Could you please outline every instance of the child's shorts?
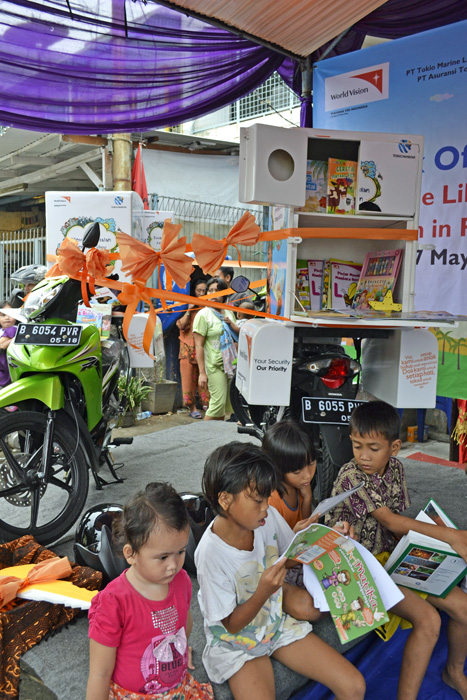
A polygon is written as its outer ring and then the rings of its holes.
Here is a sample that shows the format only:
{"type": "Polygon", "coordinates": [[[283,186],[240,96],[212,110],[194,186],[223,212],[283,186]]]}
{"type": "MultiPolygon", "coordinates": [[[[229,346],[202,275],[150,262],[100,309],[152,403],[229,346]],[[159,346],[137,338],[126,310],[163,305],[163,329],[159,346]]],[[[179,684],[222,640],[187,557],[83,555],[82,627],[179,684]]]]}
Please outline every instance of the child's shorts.
{"type": "Polygon", "coordinates": [[[307,622],[299,621],[284,613],[281,631],[276,634],[272,642],[261,644],[256,644],[250,654],[243,650],[248,648],[248,638],[245,638],[245,646],[234,647],[221,644],[205,647],[203,654],[203,662],[209,677],[213,683],[222,683],[226,681],[242,668],[246,662],[258,657],[266,655],[270,656],[278,649],[301,639],[308,635],[312,630],[312,625],[307,622]]]}
{"type": "Polygon", "coordinates": [[[147,694],[142,694],[125,690],[112,681],[110,685],[109,700],[214,700],[214,695],[212,687],[209,683],[200,683],[194,679],[192,675],[188,671],[183,681],[176,687],[165,693],[147,694]]]}

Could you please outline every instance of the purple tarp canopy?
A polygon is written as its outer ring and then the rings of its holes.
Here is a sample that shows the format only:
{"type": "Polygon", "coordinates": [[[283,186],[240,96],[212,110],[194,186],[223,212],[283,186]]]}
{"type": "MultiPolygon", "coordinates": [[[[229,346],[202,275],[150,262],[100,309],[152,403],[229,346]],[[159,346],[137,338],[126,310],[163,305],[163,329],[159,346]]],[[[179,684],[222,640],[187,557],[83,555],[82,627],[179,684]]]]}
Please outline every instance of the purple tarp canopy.
{"type": "MultiPolygon", "coordinates": [[[[0,11],[0,124],[37,131],[84,134],[147,130],[179,124],[214,111],[239,99],[259,86],[276,70],[296,92],[300,94],[300,66],[274,51],[152,2],[145,4],[139,0],[39,0],[3,0],[0,11]]],[[[329,56],[360,49],[366,33],[391,39],[467,18],[467,4],[462,0],[453,2],[437,0],[391,0],[352,27],[329,52],[329,56]]],[[[302,125],[310,125],[309,99],[302,111],[302,125]]],[[[323,46],[310,58],[318,61],[329,46],[323,46]]]]}

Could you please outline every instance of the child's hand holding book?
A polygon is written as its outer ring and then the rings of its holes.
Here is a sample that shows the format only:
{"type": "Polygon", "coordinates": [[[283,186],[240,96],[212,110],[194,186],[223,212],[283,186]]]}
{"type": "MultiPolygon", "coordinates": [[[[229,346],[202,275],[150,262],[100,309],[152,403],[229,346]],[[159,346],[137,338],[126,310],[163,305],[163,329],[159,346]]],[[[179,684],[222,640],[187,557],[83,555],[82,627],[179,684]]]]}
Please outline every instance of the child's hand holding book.
{"type": "Polygon", "coordinates": [[[318,522],[319,518],[321,517],[321,513],[315,513],[307,518],[303,520],[298,521],[293,528],[293,533],[297,533],[307,528],[312,524],[318,522]]]}
{"type": "MultiPolygon", "coordinates": [[[[309,518],[300,521],[294,526],[293,530],[295,534],[304,530],[308,528],[312,524],[318,522],[321,515],[320,513],[315,511],[309,518]]],[[[355,534],[354,528],[346,521],[338,521],[331,529],[335,530],[340,533],[351,538],[354,538],[355,534]]]]}
{"type": "Polygon", "coordinates": [[[348,521],[339,521],[331,528],[338,532],[353,539],[355,536],[355,532],[354,527],[350,525],[348,521]]]}
{"type": "Polygon", "coordinates": [[[264,596],[266,600],[277,591],[283,584],[287,573],[286,566],[287,559],[285,557],[281,557],[271,566],[264,570],[260,578],[257,589],[258,594],[264,596]]]}

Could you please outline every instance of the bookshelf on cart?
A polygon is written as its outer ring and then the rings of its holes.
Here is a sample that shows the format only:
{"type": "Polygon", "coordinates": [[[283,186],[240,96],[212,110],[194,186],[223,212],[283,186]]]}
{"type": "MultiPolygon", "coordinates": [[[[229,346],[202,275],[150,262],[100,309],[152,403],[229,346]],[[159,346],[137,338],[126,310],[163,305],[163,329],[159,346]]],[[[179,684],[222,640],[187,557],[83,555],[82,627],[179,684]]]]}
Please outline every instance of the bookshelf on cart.
{"type": "MultiPolygon", "coordinates": [[[[288,239],[269,242],[268,259],[269,299],[271,312],[282,314],[294,322],[328,325],[372,326],[376,321],[333,316],[329,311],[309,310],[305,313],[297,285],[297,269],[302,261],[333,260],[363,264],[368,252],[402,250],[401,266],[392,292],[394,301],[401,304],[404,312],[413,312],[420,192],[423,155],[423,137],[415,135],[333,131],[301,128],[286,129],[264,125],[256,125],[241,130],[240,145],[240,200],[249,203],[268,203],[271,207],[271,229],[291,229],[288,239]]],[[[413,321],[390,318],[378,318],[375,325],[392,327],[414,326],[413,321]]],[[[306,284],[305,273],[300,283],[306,284]]]]}

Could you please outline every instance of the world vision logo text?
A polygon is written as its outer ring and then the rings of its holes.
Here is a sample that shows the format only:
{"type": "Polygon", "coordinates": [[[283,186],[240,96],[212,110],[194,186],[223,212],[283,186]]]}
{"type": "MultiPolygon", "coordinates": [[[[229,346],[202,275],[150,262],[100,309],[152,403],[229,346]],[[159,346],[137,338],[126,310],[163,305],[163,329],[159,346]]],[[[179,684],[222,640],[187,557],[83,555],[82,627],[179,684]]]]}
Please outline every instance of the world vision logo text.
{"type": "Polygon", "coordinates": [[[350,108],[370,102],[387,99],[389,82],[389,63],[385,63],[374,66],[330,77],[325,79],[325,111],[350,108]]]}

